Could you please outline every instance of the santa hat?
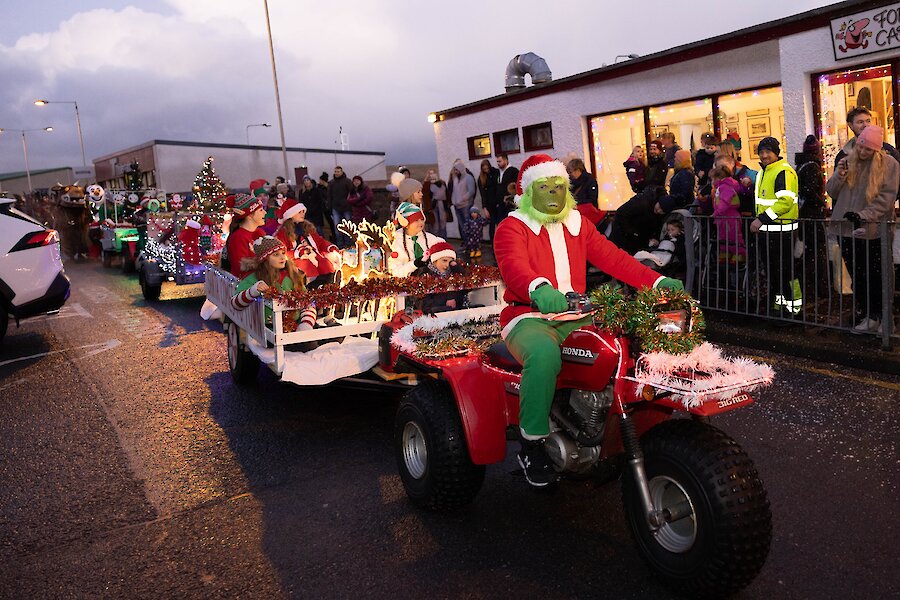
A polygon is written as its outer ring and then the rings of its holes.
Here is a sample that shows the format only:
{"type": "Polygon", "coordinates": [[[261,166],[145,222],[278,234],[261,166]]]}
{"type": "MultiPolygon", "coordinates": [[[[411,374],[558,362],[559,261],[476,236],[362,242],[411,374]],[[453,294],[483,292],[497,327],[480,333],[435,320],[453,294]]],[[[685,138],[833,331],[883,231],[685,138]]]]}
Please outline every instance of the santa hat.
{"type": "Polygon", "coordinates": [[[398,228],[405,228],[411,223],[421,219],[424,221],[425,217],[420,207],[409,202],[402,202],[398,207],[395,216],[395,223],[398,228]]]}
{"type": "Polygon", "coordinates": [[[201,223],[193,219],[189,219],[185,222],[185,226],[189,228],[198,229],[198,231],[201,227],[201,223]]]}
{"type": "Polygon", "coordinates": [[[279,223],[283,223],[288,220],[301,211],[305,212],[307,208],[304,204],[293,199],[287,199],[279,208],[276,212],[276,216],[279,223]]]}
{"type": "Polygon", "coordinates": [[[272,236],[267,235],[256,239],[253,244],[253,248],[256,262],[259,264],[263,262],[268,256],[280,250],[286,250],[285,245],[278,239],[272,236]]]}
{"type": "Polygon", "coordinates": [[[237,194],[226,196],[226,207],[230,209],[237,217],[242,218],[263,207],[261,202],[248,194],[239,193],[237,194]]]}
{"type": "Polygon", "coordinates": [[[208,215],[204,215],[202,221],[202,225],[207,226],[212,226],[212,221],[208,215]]]}
{"type": "Polygon", "coordinates": [[[264,186],[270,185],[268,181],[264,179],[254,179],[249,183],[249,188],[253,196],[257,196],[268,193],[264,186]]]}
{"type": "Polygon", "coordinates": [[[540,179],[557,176],[562,177],[568,180],[568,173],[562,162],[556,160],[545,154],[537,154],[529,157],[523,162],[519,172],[516,189],[517,196],[522,196],[532,183],[540,179]]]}
{"type": "Polygon", "coordinates": [[[452,245],[444,241],[432,245],[428,251],[428,259],[433,262],[441,258],[449,258],[452,260],[457,258],[456,253],[452,245]]]}

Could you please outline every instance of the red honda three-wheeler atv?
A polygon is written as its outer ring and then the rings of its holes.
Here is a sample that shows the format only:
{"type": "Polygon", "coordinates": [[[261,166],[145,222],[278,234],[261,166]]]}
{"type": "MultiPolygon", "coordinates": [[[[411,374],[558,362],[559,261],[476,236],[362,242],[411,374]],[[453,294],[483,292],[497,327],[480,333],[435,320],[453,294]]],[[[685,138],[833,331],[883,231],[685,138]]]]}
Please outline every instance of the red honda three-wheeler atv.
{"type": "MultiPolygon", "coordinates": [[[[731,394],[711,394],[689,403],[668,385],[649,386],[634,375],[641,356],[632,356],[630,339],[590,324],[571,333],[561,346],[562,368],[550,417],[554,429],[544,445],[560,474],[612,481],[621,473],[625,514],[641,555],[666,586],[676,592],[697,597],[723,597],[745,587],[760,571],[768,554],[771,538],[771,515],[766,491],[750,458],[732,438],[708,423],[710,417],[754,402],[742,388],[731,394]],[[677,410],[690,418],[673,418],[677,410]]],[[[484,482],[485,466],[505,460],[508,440],[518,435],[520,366],[501,342],[482,354],[426,361],[409,352],[399,352],[405,361],[436,378],[410,390],[399,406],[394,437],[399,471],[408,496],[416,505],[433,510],[452,509],[472,502],[484,482]]],[[[675,322],[682,332],[690,327],[690,309],[665,320],[669,332],[675,322]]],[[[594,309],[583,295],[573,300],[585,314],[594,309]]]]}

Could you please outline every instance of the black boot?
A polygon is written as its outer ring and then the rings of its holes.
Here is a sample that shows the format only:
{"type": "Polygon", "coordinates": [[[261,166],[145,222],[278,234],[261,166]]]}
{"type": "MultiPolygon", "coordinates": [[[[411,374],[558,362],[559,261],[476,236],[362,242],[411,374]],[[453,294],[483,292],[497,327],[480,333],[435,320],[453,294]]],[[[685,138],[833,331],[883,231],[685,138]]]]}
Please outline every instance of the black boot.
{"type": "Polygon", "coordinates": [[[545,487],[557,481],[559,477],[544,448],[544,439],[528,440],[522,439],[522,450],[517,455],[518,461],[523,470],[529,484],[535,487],[545,487]]]}

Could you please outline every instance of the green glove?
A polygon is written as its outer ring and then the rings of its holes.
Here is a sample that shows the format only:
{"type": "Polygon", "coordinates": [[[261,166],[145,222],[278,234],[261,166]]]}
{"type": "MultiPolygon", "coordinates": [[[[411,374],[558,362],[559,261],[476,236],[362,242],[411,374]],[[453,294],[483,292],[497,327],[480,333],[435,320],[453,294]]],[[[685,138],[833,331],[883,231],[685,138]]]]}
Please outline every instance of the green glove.
{"type": "Polygon", "coordinates": [[[670,289],[678,291],[684,291],[684,285],[682,281],[676,279],[665,277],[658,283],[656,287],[660,289],[670,289]]]}
{"type": "Polygon", "coordinates": [[[544,284],[536,288],[530,294],[533,303],[542,314],[555,313],[563,312],[568,310],[568,301],[563,293],[548,284],[544,284]]]}

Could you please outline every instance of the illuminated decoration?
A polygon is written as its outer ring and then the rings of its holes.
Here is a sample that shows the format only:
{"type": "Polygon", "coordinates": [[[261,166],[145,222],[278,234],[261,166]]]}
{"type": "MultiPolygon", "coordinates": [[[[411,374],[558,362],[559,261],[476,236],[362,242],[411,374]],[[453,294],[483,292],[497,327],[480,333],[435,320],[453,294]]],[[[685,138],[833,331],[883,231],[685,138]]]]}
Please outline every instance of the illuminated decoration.
{"type": "Polygon", "coordinates": [[[342,253],[340,269],[341,277],[340,287],[345,286],[352,281],[360,282],[369,278],[379,278],[388,277],[386,265],[386,249],[390,247],[393,227],[389,223],[383,227],[364,220],[358,224],[348,220],[344,220],[337,226],[337,230],[355,241],[355,249],[356,259],[355,264],[346,263],[342,253]],[[374,265],[367,258],[372,250],[378,250],[378,263],[374,265]]]}
{"type": "Polygon", "coordinates": [[[162,244],[152,239],[148,239],[144,251],[146,255],[157,263],[162,271],[169,273],[173,273],[177,271],[178,255],[179,249],[177,248],[178,242],[174,244],[162,244]]]}
{"type": "Polygon", "coordinates": [[[359,282],[354,280],[342,287],[335,284],[327,284],[313,290],[303,291],[282,291],[271,287],[264,293],[265,297],[276,300],[287,308],[305,308],[309,306],[324,307],[383,298],[399,294],[417,296],[459,290],[468,290],[493,284],[501,280],[499,268],[480,265],[473,265],[463,274],[453,274],[445,278],[421,277],[408,277],[400,278],[387,276],[382,278],[369,278],[359,282]]]}
{"type": "Polygon", "coordinates": [[[494,315],[481,319],[474,319],[449,313],[445,315],[418,317],[411,323],[397,330],[392,334],[391,342],[397,349],[422,359],[439,360],[484,353],[490,346],[500,341],[500,332],[499,317],[494,315]]]}
{"type": "Polygon", "coordinates": [[[138,161],[134,160],[126,169],[124,172],[126,189],[130,191],[135,191],[140,190],[143,186],[142,173],[138,161]]]}
{"type": "Polygon", "coordinates": [[[664,352],[655,352],[641,355],[636,363],[634,377],[625,378],[642,385],[637,386],[637,394],[641,395],[643,386],[649,386],[655,389],[671,393],[674,400],[680,401],[688,409],[696,407],[706,402],[726,400],[770,384],[774,378],[774,371],[770,366],[741,357],[730,358],[723,355],[720,349],[709,343],[703,343],[686,354],[672,354],[664,352]]]}
{"type": "Polygon", "coordinates": [[[205,212],[225,212],[225,198],[229,192],[217,175],[213,166],[213,157],[209,156],[198,174],[195,178],[194,183],[192,188],[194,199],[198,206],[198,210],[205,212]]]}

